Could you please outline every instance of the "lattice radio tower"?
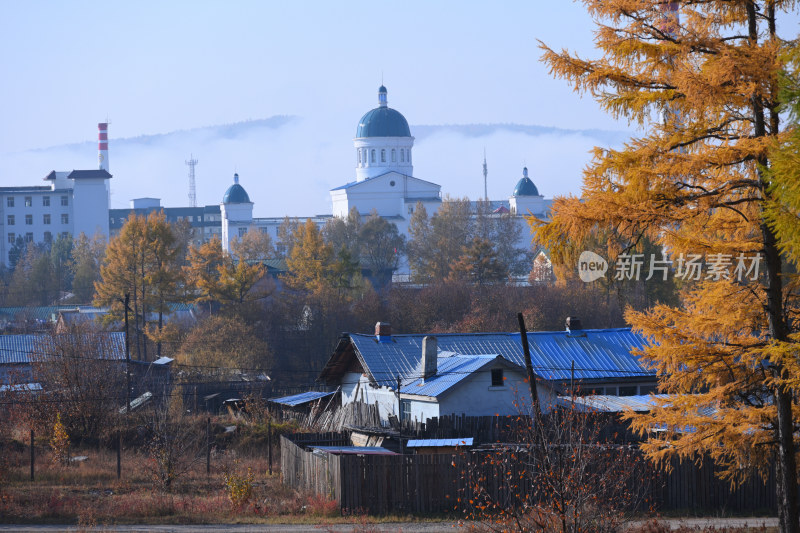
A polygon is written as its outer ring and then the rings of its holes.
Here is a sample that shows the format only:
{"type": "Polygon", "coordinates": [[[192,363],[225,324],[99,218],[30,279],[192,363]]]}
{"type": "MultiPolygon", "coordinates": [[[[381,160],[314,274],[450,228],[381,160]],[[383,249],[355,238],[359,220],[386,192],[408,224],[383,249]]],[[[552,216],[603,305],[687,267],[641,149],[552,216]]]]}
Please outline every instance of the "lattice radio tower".
{"type": "Polygon", "coordinates": [[[486,151],[484,148],[484,157],[482,171],[483,169],[484,185],[484,193],[485,199],[488,203],[489,198],[488,197],[488,170],[486,158],[486,151]]]}
{"type": "Polygon", "coordinates": [[[189,166],[189,199],[191,207],[197,207],[196,193],[195,174],[195,167],[198,162],[190,153],[190,159],[184,162],[189,166]]]}

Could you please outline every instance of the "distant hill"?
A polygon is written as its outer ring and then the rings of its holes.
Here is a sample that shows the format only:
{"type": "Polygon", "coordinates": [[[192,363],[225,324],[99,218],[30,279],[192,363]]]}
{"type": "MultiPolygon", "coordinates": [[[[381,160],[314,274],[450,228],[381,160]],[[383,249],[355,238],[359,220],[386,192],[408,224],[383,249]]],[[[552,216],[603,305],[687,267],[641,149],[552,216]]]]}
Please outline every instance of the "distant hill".
{"type": "Polygon", "coordinates": [[[467,124],[463,125],[417,125],[411,127],[413,136],[420,140],[433,135],[446,132],[454,133],[473,138],[487,136],[503,132],[526,134],[530,136],[553,135],[580,135],[605,140],[613,144],[624,141],[631,136],[631,132],[618,130],[584,129],[586,130],[565,129],[547,126],[515,124],[467,124]]]}
{"type": "MultiPolygon", "coordinates": [[[[447,124],[445,125],[411,125],[412,133],[418,141],[438,134],[449,133],[461,135],[470,138],[477,138],[505,132],[510,133],[519,133],[531,136],[554,135],[579,135],[603,140],[610,144],[618,144],[630,137],[630,131],[590,129],[583,130],[567,129],[547,126],[514,124],[447,124]]],[[[219,125],[214,125],[155,134],[147,134],[134,137],[111,139],[115,146],[128,143],[142,146],[157,145],[168,138],[200,134],[209,138],[233,140],[260,129],[278,129],[298,121],[300,117],[288,115],[277,115],[268,118],[251,120],[219,125]]],[[[80,142],[29,150],[33,152],[49,150],[53,148],[76,148],[93,145],[94,141],[80,142]]]]}

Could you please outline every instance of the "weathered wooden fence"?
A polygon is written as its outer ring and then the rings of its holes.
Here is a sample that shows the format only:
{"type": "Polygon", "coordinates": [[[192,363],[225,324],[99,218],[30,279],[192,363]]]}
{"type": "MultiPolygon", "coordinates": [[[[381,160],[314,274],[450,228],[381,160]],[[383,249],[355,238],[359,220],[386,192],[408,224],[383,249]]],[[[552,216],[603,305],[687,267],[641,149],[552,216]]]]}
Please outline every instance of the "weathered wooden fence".
{"type": "MultiPolygon", "coordinates": [[[[521,434],[525,434],[530,427],[530,417],[517,415],[511,416],[471,416],[452,414],[427,419],[426,422],[404,421],[402,425],[402,433],[404,437],[425,439],[434,438],[454,438],[473,437],[476,444],[518,441],[521,434]]],[[[601,442],[614,442],[619,444],[637,442],[643,440],[630,431],[629,424],[621,422],[615,414],[596,413],[590,415],[598,426],[597,434],[593,438],[601,442]]]]}
{"type": "Polygon", "coordinates": [[[318,445],[341,446],[350,444],[348,436],[338,433],[326,433],[312,434],[294,434],[289,438],[281,435],[281,474],[283,483],[298,490],[309,491],[335,501],[341,501],[341,474],[339,457],[328,453],[308,451],[301,446],[305,443],[313,443],[318,445]]]}
{"type": "MultiPolygon", "coordinates": [[[[468,454],[454,455],[336,455],[304,449],[306,444],[331,445],[350,445],[348,435],[339,433],[296,435],[281,438],[281,463],[283,480],[286,485],[301,490],[308,490],[337,501],[343,512],[356,510],[379,514],[396,512],[423,513],[456,511],[459,498],[470,498],[465,491],[467,483],[468,454]]],[[[670,473],[658,472],[649,483],[649,500],[658,511],[749,512],[758,511],[775,512],[777,508],[774,475],[763,482],[757,478],[748,481],[735,490],[726,482],[715,476],[715,467],[710,460],[701,464],[674,461],[670,473]]],[[[496,497],[503,497],[504,486],[501,476],[494,476],[487,472],[488,490],[496,497]]]]}

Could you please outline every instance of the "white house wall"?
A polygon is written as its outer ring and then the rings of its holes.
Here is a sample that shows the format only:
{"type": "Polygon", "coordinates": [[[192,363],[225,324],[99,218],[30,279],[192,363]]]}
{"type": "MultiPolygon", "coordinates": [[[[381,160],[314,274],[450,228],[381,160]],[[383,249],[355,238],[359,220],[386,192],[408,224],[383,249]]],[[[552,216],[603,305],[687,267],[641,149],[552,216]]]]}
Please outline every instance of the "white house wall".
{"type": "Polygon", "coordinates": [[[379,415],[381,420],[388,420],[388,415],[391,414],[398,416],[397,407],[397,395],[395,391],[389,388],[384,386],[377,388],[372,385],[368,378],[359,373],[348,372],[344,375],[341,386],[342,401],[342,405],[355,402],[361,402],[373,405],[378,404],[379,415]]]}
{"type": "MultiPolygon", "coordinates": [[[[443,415],[460,414],[464,413],[470,416],[484,416],[525,414],[530,402],[529,386],[525,381],[524,373],[511,371],[505,367],[504,372],[504,387],[491,387],[491,374],[488,370],[477,372],[463,381],[447,393],[439,397],[439,412],[443,415]]],[[[542,386],[537,389],[541,405],[547,410],[546,406],[551,405],[554,399],[553,395],[549,387],[542,386]]]]}

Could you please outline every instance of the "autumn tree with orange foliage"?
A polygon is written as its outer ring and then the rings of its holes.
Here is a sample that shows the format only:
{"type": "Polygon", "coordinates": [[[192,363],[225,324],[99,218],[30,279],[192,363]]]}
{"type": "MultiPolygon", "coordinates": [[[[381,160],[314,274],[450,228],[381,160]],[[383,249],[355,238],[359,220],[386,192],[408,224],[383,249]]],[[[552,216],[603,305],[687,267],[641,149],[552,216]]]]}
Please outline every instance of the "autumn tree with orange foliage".
{"type": "Polygon", "coordinates": [[[785,206],[783,189],[774,187],[770,172],[774,150],[790,133],[779,112],[779,75],[786,43],[776,30],[785,11],[796,6],[794,1],[715,0],[674,2],[659,0],[585,0],[585,5],[597,24],[596,43],[602,58],[592,61],[542,46],[545,60],[554,75],[568,81],[578,92],[591,94],[610,115],[638,124],[642,133],[619,149],[595,149],[593,160],[584,173],[582,198],[568,197],[555,199],[550,224],[536,224],[536,239],[551,250],[556,261],[571,243],[579,242],[597,232],[610,232],[630,252],[645,237],[669,253],[675,269],[693,253],[706,259],[702,275],[683,286],[681,305],[660,304],[642,312],[628,311],[627,318],[634,328],[655,341],[641,355],[659,374],[660,390],[672,396],[647,414],[632,416],[633,426],[644,433],[655,426],[665,428],[643,446],[652,459],[662,461],[674,456],[695,459],[707,454],[725,468],[725,476],[735,484],[755,471],[765,474],[776,457],[781,532],[799,532],[796,443],[798,377],[797,281],[787,267],[784,251],[795,248],[798,241],[797,206],[779,225],[770,213],[775,205],[785,206]],[[735,275],[737,267],[757,253],[762,257],[758,274],[735,275]],[[708,268],[714,264],[730,266],[726,273],[708,268]]]}

